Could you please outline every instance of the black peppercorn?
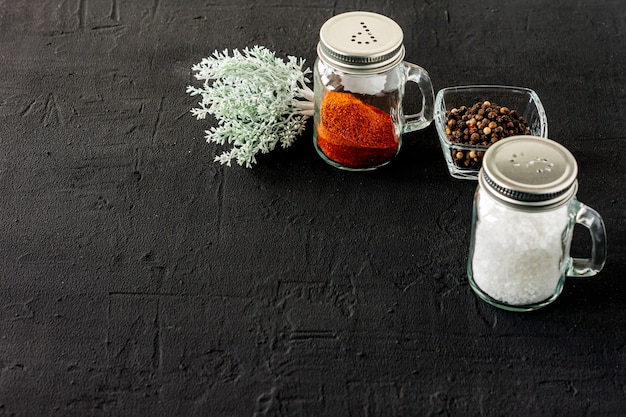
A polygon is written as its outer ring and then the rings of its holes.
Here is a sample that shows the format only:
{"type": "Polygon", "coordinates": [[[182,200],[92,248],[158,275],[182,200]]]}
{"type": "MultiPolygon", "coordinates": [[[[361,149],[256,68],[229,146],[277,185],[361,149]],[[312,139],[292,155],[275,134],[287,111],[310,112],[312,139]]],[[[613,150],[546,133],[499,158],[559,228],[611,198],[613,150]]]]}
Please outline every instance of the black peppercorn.
{"type": "MultiPolygon", "coordinates": [[[[447,126],[446,133],[451,143],[489,146],[509,136],[531,134],[524,118],[520,116],[516,110],[489,101],[475,102],[471,107],[463,106],[450,110],[447,114],[447,126]]],[[[482,163],[483,151],[465,150],[452,147],[453,162],[458,166],[465,168],[478,169],[482,163]]]]}

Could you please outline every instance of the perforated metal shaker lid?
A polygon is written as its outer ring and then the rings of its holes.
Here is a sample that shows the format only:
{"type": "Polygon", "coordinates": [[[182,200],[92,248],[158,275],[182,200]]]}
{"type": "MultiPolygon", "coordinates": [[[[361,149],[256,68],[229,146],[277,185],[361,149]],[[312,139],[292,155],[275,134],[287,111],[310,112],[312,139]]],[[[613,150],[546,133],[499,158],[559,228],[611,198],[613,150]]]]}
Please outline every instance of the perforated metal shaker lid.
{"type": "Polygon", "coordinates": [[[334,67],[349,72],[369,72],[382,71],[394,66],[403,60],[405,53],[403,42],[403,31],[397,23],[388,17],[379,14],[368,12],[357,11],[340,14],[333,17],[324,23],[320,31],[320,40],[318,44],[318,54],[321,59],[334,67]]]}
{"type": "Polygon", "coordinates": [[[577,163],[570,151],[558,143],[549,139],[533,136],[513,136],[500,141],[490,147],[485,154],[479,180],[481,186],[490,191],[493,196],[507,203],[529,207],[549,207],[559,205],[567,201],[575,195],[577,188],[577,163]]]}

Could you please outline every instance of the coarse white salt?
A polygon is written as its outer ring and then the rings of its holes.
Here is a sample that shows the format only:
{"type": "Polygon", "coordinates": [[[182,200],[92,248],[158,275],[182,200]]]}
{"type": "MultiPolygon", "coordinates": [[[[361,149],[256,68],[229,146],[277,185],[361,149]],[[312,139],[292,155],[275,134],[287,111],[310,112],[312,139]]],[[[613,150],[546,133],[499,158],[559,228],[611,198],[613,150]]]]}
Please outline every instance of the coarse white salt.
{"type": "Polygon", "coordinates": [[[567,231],[570,218],[567,204],[553,210],[537,211],[522,211],[497,203],[481,189],[476,208],[477,214],[472,261],[472,276],[475,283],[482,291],[494,299],[507,304],[519,306],[537,303],[547,299],[554,295],[564,272],[566,256],[563,234],[567,231]]]}

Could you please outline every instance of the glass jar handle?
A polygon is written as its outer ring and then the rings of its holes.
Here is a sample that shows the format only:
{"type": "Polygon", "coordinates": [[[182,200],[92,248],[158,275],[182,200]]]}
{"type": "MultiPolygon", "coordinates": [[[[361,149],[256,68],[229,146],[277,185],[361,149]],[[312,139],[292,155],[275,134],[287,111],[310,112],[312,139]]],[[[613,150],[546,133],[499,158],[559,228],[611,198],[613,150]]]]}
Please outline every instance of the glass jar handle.
{"type": "Polygon", "coordinates": [[[420,112],[416,114],[408,115],[404,115],[404,124],[403,133],[419,130],[426,128],[433,121],[434,97],[434,92],[431,80],[426,70],[412,63],[404,62],[407,69],[407,80],[414,82],[418,85],[422,95],[422,108],[420,112]]]}
{"type": "Polygon", "coordinates": [[[584,226],[589,230],[592,241],[591,254],[591,258],[573,258],[567,275],[573,277],[587,277],[596,275],[604,266],[606,259],[606,233],[604,224],[600,215],[593,209],[577,201],[578,207],[575,222],[584,226]]]}

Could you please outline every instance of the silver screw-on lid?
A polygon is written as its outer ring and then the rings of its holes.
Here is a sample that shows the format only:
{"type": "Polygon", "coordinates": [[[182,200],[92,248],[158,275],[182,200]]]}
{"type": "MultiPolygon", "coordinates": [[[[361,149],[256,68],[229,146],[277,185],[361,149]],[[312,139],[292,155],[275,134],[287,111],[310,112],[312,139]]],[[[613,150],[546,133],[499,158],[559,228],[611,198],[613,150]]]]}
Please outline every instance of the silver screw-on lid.
{"type": "Polygon", "coordinates": [[[577,174],[578,170],[576,160],[569,150],[555,141],[535,136],[513,136],[500,141],[490,147],[485,154],[479,180],[481,186],[489,191],[494,196],[502,201],[520,206],[533,207],[549,207],[562,204],[574,196],[577,189],[577,174]]]}
{"type": "Polygon", "coordinates": [[[367,73],[385,70],[394,66],[403,60],[405,53],[403,42],[403,32],[399,25],[390,18],[376,13],[357,11],[337,15],[325,22],[320,31],[320,41],[318,45],[318,56],[330,65],[347,72],[367,73]]]}

